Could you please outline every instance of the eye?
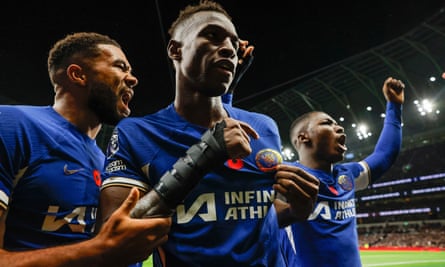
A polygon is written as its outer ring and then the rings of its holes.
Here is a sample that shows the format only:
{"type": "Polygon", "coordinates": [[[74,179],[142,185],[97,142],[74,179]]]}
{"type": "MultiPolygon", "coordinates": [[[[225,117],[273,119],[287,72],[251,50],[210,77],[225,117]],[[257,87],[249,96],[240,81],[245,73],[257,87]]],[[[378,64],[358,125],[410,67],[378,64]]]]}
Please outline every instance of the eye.
{"type": "Polygon", "coordinates": [[[218,36],[216,31],[212,28],[210,28],[203,32],[203,36],[208,39],[208,40],[213,41],[217,40],[218,36]]]}
{"type": "Polygon", "coordinates": [[[216,33],[212,32],[208,31],[210,32],[207,32],[205,35],[207,38],[212,40],[216,38],[216,33]]]}
{"type": "Polygon", "coordinates": [[[322,120],[321,123],[323,125],[329,125],[329,126],[333,125],[337,125],[337,124],[334,120],[328,119],[324,119],[326,120],[322,120]]]}
{"type": "Polygon", "coordinates": [[[202,35],[206,38],[212,42],[217,43],[222,42],[226,36],[226,31],[220,27],[219,26],[211,25],[209,26],[203,30],[202,35]]]}
{"type": "Polygon", "coordinates": [[[331,120],[324,120],[320,123],[324,125],[329,125],[333,123],[331,120]]]}
{"type": "Polygon", "coordinates": [[[115,64],[115,65],[123,71],[125,72],[129,71],[130,67],[124,62],[120,61],[115,64]]]}

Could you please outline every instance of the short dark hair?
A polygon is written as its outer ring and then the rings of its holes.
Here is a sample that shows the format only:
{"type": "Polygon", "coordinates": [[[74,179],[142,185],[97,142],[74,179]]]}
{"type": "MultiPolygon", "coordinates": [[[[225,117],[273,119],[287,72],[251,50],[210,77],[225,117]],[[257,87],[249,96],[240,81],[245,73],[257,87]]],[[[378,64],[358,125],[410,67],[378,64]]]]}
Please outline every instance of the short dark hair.
{"type": "Polygon", "coordinates": [[[179,25],[189,18],[194,14],[203,11],[213,11],[218,12],[223,14],[230,20],[232,20],[231,16],[227,13],[227,12],[219,3],[209,0],[202,0],[196,5],[189,5],[185,7],[185,8],[181,10],[177,18],[172,24],[168,32],[172,37],[175,31],[178,26],[179,25]]]}
{"type": "Polygon", "coordinates": [[[307,123],[310,117],[311,116],[316,113],[318,113],[321,111],[311,111],[306,113],[305,113],[296,118],[292,123],[289,129],[289,139],[294,147],[295,147],[295,145],[292,139],[295,132],[297,130],[299,131],[306,130],[307,126],[307,123]]]}
{"type": "Polygon", "coordinates": [[[84,57],[93,58],[99,55],[101,51],[97,48],[99,44],[109,44],[121,48],[118,42],[106,35],[101,34],[93,32],[79,32],[73,33],[67,35],[62,39],[56,42],[50,50],[47,61],[48,71],[50,75],[51,81],[53,81],[52,75],[57,69],[65,67],[68,63],[67,61],[75,55],[80,55],[84,57]]]}

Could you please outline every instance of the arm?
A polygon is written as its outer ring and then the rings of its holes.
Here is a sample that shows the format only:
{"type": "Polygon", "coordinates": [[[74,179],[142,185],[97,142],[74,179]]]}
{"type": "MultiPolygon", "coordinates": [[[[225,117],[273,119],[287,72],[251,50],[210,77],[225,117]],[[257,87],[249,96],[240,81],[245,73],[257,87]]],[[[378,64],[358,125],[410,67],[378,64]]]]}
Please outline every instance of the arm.
{"type": "MultiPolygon", "coordinates": [[[[250,135],[255,139],[259,137],[256,131],[247,124],[227,117],[222,123],[218,123],[215,127],[205,132],[200,142],[192,146],[186,151],[186,155],[178,160],[173,166],[171,170],[166,173],[161,177],[159,182],[140,200],[132,212],[132,216],[137,218],[144,217],[169,216],[173,213],[175,208],[197,184],[202,177],[214,167],[222,164],[229,158],[243,158],[251,153],[250,140],[250,135]]],[[[111,212],[118,206],[129,189],[122,186],[111,185],[102,189],[100,211],[101,217],[98,221],[105,221],[111,212]]]]}
{"type": "MultiPolygon", "coordinates": [[[[12,267],[17,266],[50,267],[69,266],[73,267],[96,266],[124,266],[136,262],[144,260],[149,256],[154,248],[167,240],[167,234],[171,223],[170,219],[161,218],[145,220],[132,219],[129,215],[130,211],[134,206],[139,198],[139,192],[134,188],[124,202],[112,215],[107,223],[102,228],[98,235],[89,240],[70,245],[60,246],[42,249],[20,252],[12,252],[0,249],[0,266],[7,266],[12,267]]],[[[0,216],[2,219],[5,215],[4,210],[0,210],[0,216]]]]}
{"type": "Polygon", "coordinates": [[[295,222],[306,220],[313,210],[316,202],[320,181],[315,177],[299,167],[283,164],[277,166],[277,171],[275,175],[276,181],[273,187],[275,191],[285,198],[279,197],[274,201],[274,205],[277,212],[278,222],[281,228],[295,222]]]}
{"type": "Polygon", "coordinates": [[[402,111],[402,105],[404,101],[404,84],[400,81],[390,77],[385,82],[382,90],[387,101],[386,115],[383,128],[376,145],[373,153],[364,159],[364,163],[366,163],[370,171],[371,183],[382,176],[392,165],[400,152],[402,139],[401,115],[402,111]]]}
{"type": "Polygon", "coordinates": [[[193,189],[206,173],[210,171],[214,166],[218,166],[226,161],[228,157],[224,141],[224,135],[225,120],[220,123],[217,123],[215,127],[206,131],[202,137],[200,142],[191,146],[186,152],[185,156],[178,159],[171,169],[164,174],[150,192],[141,199],[139,201],[136,206],[132,211],[131,215],[136,218],[166,215],[172,215],[177,205],[181,203],[189,192],[193,189]]]}
{"type": "Polygon", "coordinates": [[[3,249],[3,242],[5,230],[5,223],[6,217],[5,213],[6,213],[5,209],[1,206],[0,207],[0,252],[2,247],[3,249]]]}
{"type": "Polygon", "coordinates": [[[253,54],[254,46],[247,44],[250,43],[246,40],[239,40],[240,45],[239,50],[239,58],[235,76],[233,80],[228,89],[227,93],[222,96],[222,102],[231,105],[233,101],[233,93],[239,82],[245,73],[252,63],[253,59],[253,54]]]}

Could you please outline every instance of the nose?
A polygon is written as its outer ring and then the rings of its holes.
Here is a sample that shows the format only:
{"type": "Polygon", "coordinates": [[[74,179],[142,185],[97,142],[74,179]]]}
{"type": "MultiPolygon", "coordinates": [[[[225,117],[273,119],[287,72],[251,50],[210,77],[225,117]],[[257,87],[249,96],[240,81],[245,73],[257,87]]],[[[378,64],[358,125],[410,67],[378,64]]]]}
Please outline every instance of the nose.
{"type": "Polygon", "coordinates": [[[218,52],[219,54],[220,55],[227,58],[231,58],[235,57],[236,53],[236,50],[234,45],[232,42],[231,38],[227,37],[229,38],[225,38],[218,52]]]}
{"type": "Polygon", "coordinates": [[[344,128],[340,125],[336,124],[335,127],[336,125],[336,131],[335,129],[336,133],[344,133],[344,128]]]}
{"type": "Polygon", "coordinates": [[[130,73],[126,78],[125,81],[127,85],[131,88],[133,88],[138,84],[138,80],[134,75],[130,73]]]}

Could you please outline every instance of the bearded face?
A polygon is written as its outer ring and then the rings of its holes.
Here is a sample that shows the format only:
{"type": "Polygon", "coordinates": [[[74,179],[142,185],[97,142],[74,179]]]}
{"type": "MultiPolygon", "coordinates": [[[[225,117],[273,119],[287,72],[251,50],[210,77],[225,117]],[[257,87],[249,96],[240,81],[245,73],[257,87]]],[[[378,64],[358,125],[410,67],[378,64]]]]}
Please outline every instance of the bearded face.
{"type": "Polygon", "coordinates": [[[120,96],[116,94],[114,90],[108,85],[104,83],[95,82],[90,89],[90,93],[88,99],[88,106],[97,116],[100,122],[111,125],[115,125],[125,116],[119,112],[118,108],[118,104],[120,101],[120,96]]]}

